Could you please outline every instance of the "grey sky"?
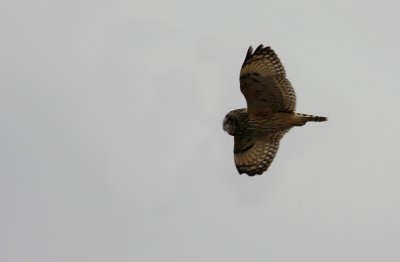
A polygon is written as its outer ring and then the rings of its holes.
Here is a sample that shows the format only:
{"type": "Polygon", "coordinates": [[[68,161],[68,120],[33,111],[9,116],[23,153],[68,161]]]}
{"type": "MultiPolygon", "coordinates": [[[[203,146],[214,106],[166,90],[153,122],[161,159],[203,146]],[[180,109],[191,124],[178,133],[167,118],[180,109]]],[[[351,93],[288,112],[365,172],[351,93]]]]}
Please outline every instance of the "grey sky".
{"type": "Polygon", "coordinates": [[[398,75],[400,56],[398,1],[142,1],[74,1],[3,1],[0,11],[0,226],[0,261],[98,261],[216,261],[399,261],[400,228],[399,189],[400,177],[398,136],[400,129],[398,102],[400,97],[398,75]],[[248,46],[262,44],[272,46],[281,58],[297,94],[299,112],[328,116],[330,121],[292,129],[283,139],[276,158],[265,175],[253,178],[238,175],[233,162],[233,139],[222,131],[222,119],[229,110],[246,106],[239,89],[238,74],[248,46]]]}

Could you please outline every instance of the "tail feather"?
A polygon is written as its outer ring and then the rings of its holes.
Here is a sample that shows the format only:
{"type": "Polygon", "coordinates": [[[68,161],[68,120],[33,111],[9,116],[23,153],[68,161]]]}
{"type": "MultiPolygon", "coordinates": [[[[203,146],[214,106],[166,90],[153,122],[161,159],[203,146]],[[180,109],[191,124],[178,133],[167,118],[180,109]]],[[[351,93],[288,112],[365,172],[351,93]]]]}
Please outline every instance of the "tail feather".
{"type": "Polygon", "coordinates": [[[310,120],[308,121],[320,122],[327,121],[327,117],[319,116],[311,116],[307,118],[310,120]]]}
{"type": "Polygon", "coordinates": [[[297,113],[298,116],[302,118],[307,122],[313,121],[314,122],[320,122],[327,121],[327,117],[320,116],[316,116],[307,114],[297,113]]]}

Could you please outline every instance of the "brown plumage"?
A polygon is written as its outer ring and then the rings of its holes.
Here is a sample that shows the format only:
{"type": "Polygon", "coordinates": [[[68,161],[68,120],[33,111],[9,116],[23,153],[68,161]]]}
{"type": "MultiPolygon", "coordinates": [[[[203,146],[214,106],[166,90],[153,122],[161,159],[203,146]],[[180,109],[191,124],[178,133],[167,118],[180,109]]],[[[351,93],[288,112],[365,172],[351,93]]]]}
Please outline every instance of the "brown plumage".
{"type": "Polygon", "coordinates": [[[260,175],[267,170],[274,158],[278,149],[280,140],[289,129],[294,126],[301,126],[310,121],[326,121],[327,117],[308,115],[295,112],[296,102],[295,92],[286,76],[284,68],[275,52],[269,47],[264,47],[260,44],[254,52],[250,45],[240,72],[240,89],[246,99],[247,104],[247,108],[234,110],[228,113],[224,119],[223,124],[223,129],[234,137],[234,158],[237,169],[240,174],[245,173],[251,176],[260,175]]]}

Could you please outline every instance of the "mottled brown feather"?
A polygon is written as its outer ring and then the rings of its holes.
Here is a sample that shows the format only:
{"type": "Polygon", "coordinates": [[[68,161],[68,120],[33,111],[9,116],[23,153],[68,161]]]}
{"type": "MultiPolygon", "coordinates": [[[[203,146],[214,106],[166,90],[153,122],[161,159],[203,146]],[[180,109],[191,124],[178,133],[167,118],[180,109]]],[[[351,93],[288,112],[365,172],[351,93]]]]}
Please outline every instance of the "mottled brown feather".
{"type": "Polygon", "coordinates": [[[253,52],[253,47],[249,47],[240,74],[240,88],[247,101],[247,108],[243,108],[230,111],[225,117],[223,121],[223,128],[226,132],[234,137],[234,158],[237,170],[240,174],[245,173],[251,176],[260,175],[267,170],[274,158],[278,150],[280,140],[287,131],[294,126],[301,126],[310,121],[327,121],[326,117],[302,114],[295,112],[296,100],[295,92],[286,76],[285,71],[278,57],[270,47],[264,47],[261,45],[253,52]]]}
{"type": "Polygon", "coordinates": [[[250,45],[240,72],[240,88],[247,101],[247,105],[248,113],[256,115],[271,112],[294,112],[296,104],[296,98],[294,90],[286,76],[284,68],[280,60],[273,50],[269,46],[264,48],[261,44],[253,53],[250,45]]]}
{"type": "Polygon", "coordinates": [[[287,130],[277,132],[268,134],[264,136],[259,137],[239,136],[235,136],[234,149],[234,158],[237,170],[240,174],[245,173],[251,176],[260,175],[267,170],[274,158],[277,152],[279,145],[279,141],[287,131],[287,130]]]}

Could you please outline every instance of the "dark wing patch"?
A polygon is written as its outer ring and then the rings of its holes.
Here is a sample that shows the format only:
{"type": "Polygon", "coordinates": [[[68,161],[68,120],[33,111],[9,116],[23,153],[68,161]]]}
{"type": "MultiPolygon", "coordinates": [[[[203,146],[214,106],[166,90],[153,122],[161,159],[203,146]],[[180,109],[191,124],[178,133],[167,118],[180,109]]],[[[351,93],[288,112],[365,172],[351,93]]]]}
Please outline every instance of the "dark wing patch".
{"type": "Polygon", "coordinates": [[[295,109],[296,98],[295,93],[290,83],[285,76],[285,71],[280,60],[273,50],[269,47],[264,47],[261,45],[252,53],[252,47],[249,48],[240,73],[240,83],[241,91],[246,99],[249,114],[258,114],[271,111],[276,112],[293,112],[295,109]]]}
{"type": "Polygon", "coordinates": [[[255,138],[248,136],[235,136],[234,156],[235,162],[237,169],[240,174],[245,173],[249,175],[249,176],[260,175],[267,170],[274,158],[277,152],[279,145],[279,141],[287,131],[286,130],[266,135],[265,137],[259,137],[255,138]]]}

